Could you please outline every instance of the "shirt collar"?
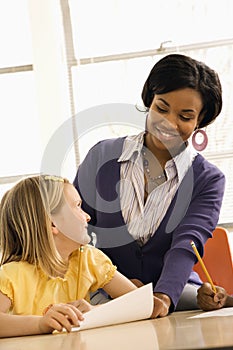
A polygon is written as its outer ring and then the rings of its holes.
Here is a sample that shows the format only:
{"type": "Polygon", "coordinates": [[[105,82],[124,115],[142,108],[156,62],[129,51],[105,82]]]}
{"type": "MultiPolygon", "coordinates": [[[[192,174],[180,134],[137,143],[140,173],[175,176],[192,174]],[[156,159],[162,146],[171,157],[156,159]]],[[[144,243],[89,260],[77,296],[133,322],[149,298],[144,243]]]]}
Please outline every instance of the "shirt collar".
{"type": "Polygon", "coordinates": [[[191,147],[189,143],[187,143],[187,146],[183,151],[173,158],[166,163],[166,167],[165,168],[170,165],[170,166],[174,166],[175,165],[178,177],[179,182],[181,182],[183,179],[190,166],[191,166],[193,161],[197,154],[197,152],[191,147]]]}
{"type": "Polygon", "coordinates": [[[123,151],[121,155],[118,160],[118,162],[129,161],[134,155],[135,157],[135,159],[139,157],[140,156],[144,141],[145,130],[137,135],[131,136],[127,136],[124,143],[123,151]]]}
{"type": "MultiPolygon", "coordinates": [[[[181,182],[192,163],[197,154],[197,152],[190,145],[187,141],[187,147],[183,151],[173,158],[166,163],[165,169],[168,167],[175,167],[178,176],[179,182],[181,182]]],[[[128,161],[134,156],[136,160],[141,154],[142,147],[143,147],[145,131],[133,136],[127,136],[125,140],[123,150],[121,155],[117,161],[120,162],[128,161]]]]}

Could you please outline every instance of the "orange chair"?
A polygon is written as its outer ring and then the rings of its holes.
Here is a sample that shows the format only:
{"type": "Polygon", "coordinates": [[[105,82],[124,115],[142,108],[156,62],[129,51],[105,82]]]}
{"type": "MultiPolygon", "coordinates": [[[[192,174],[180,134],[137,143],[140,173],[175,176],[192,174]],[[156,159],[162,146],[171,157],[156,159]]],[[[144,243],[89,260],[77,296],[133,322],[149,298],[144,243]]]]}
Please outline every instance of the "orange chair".
{"type": "MultiPolygon", "coordinates": [[[[229,294],[233,294],[233,256],[231,247],[233,247],[233,232],[232,234],[232,238],[230,233],[224,228],[220,227],[216,227],[216,228],[213,232],[213,237],[207,240],[204,248],[204,252],[203,261],[212,279],[214,284],[223,287],[229,294]]],[[[203,283],[208,281],[203,271],[199,262],[197,262],[194,266],[193,270],[198,273],[203,283]]]]}

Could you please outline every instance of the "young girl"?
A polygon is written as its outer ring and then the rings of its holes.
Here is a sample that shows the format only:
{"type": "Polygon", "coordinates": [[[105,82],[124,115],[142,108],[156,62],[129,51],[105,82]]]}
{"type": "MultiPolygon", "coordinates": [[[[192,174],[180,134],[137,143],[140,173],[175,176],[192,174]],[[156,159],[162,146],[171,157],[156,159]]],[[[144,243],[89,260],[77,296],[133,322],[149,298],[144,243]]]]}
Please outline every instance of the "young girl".
{"type": "Polygon", "coordinates": [[[2,253],[0,275],[0,337],[17,336],[50,333],[55,330],[60,331],[64,328],[69,332],[72,326],[77,326],[83,318],[83,313],[87,311],[92,307],[89,303],[89,293],[102,287],[113,299],[135,289],[135,285],[125,277],[118,272],[108,257],[103,254],[100,250],[88,245],[90,238],[87,232],[87,223],[91,217],[81,209],[81,199],[75,188],[65,179],[58,177],[44,175],[27,178],[19,182],[3,196],[0,207],[0,245],[2,253]]]}

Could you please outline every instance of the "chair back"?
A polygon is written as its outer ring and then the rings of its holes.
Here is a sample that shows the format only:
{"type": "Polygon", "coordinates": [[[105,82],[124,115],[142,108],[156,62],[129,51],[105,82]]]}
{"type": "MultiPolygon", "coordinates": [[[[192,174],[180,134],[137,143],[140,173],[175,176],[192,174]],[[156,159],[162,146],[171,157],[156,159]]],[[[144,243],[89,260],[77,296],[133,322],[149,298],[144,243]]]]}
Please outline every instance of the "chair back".
{"type": "MultiPolygon", "coordinates": [[[[233,247],[233,234],[229,233],[225,228],[217,227],[213,232],[213,237],[207,240],[204,249],[203,261],[215,285],[223,287],[229,294],[233,294],[233,258],[232,251],[231,247],[233,247]]],[[[194,266],[193,270],[198,273],[200,277],[203,282],[208,282],[199,262],[197,262],[194,266]]]]}

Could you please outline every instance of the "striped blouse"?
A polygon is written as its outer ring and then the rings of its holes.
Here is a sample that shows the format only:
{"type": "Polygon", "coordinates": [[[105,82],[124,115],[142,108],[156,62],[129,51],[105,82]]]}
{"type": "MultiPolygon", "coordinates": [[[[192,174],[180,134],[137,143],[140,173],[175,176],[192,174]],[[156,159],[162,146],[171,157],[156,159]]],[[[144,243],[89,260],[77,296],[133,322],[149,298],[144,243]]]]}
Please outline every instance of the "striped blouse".
{"type": "Polygon", "coordinates": [[[145,132],[142,132],[135,136],[128,136],[125,140],[122,153],[118,160],[121,164],[120,200],[121,204],[122,214],[130,234],[143,246],[155,232],[165,215],[178,187],[197,154],[195,150],[189,145],[185,149],[185,150],[167,162],[165,166],[165,171],[167,180],[150,192],[144,205],[144,187],[145,185],[142,152],[145,132]]]}

